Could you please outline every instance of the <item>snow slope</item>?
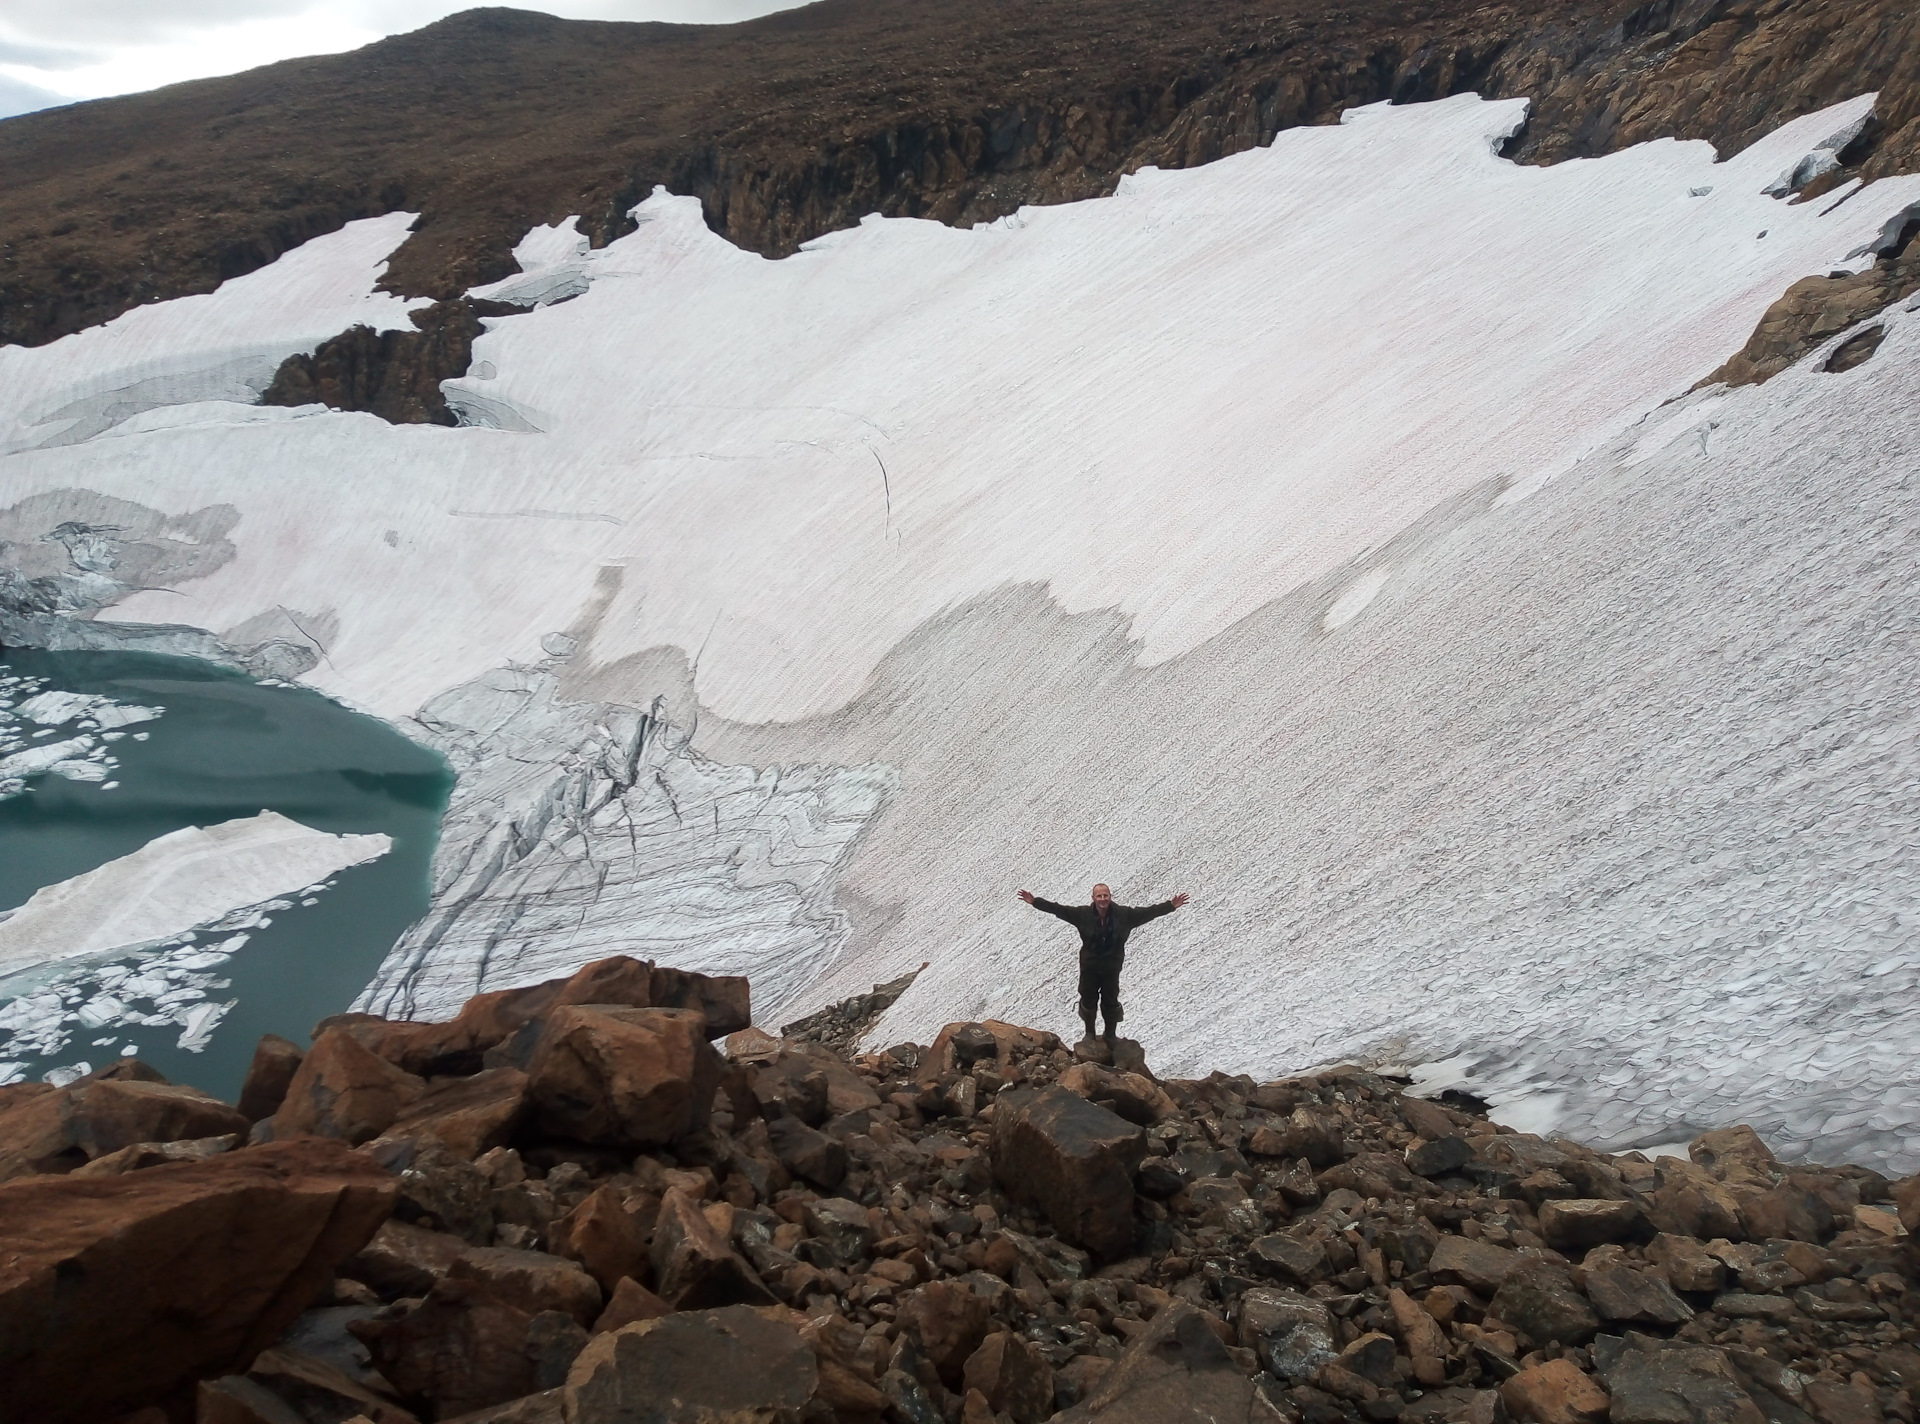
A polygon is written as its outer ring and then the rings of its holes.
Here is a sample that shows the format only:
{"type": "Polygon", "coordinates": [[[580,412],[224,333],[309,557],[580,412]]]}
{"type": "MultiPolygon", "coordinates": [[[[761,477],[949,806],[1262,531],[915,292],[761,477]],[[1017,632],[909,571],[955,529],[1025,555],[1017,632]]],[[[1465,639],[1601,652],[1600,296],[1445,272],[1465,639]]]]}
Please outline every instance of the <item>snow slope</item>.
{"type": "MultiPolygon", "coordinates": [[[[1703,144],[1665,142],[1539,170],[1494,156],[1524,106],[1462,99],[1363,111],[1198,170],[1135,175],[1113,199],[1035,210],[975,231],[876,219],[777,263],[737,251],[703,227],[696,202],[655,194],[634,233],[595,253],[562,229],[529,234],[519,275],[485,293],[550,304],[493,323],[448,399],[470,424],[456,431],[191,398],[61,444],[10,442],[0,485],[12,499],[65,490],[181,511],[234,507],[233,554],[203,575],[122,600],[111,617],[231,630],[281,608],[333,630],[311,682],[394,718],[457,692],[458,724],[428,714],[420,735],[470,743],[437,874],[436,919],[395,950],[377,1001],[405,1013],[660,931],[689,966],[765,962],[780,990],[767,1022],[934,958],[882,1031],[923,1037],[945,1019],[987,1012],[1068,1026],[1069,955],[1013,888],[1066,896],[1101,878],[1134,900],[1190,889],[1196,905],[1136,941],[1129,1018],[1158,1064],[1274,1071],[1347,1055],[1439,1062],[1583,1135],[1622,1144],[1744,1116],[1792,1148],[1920,1163],[1909,1110],[1851,1121],[1863,1082],[1910,1078],[1919,1040],[1896,992],[1919,972],[1898,855],[1913,842],[1911,684],[1896,592],[1912,585],[1915,331],[1902,313],[1880,355],[1845,377],[1797,370],[1759,389],[1663,404],[1722,361],[1792,279],[1838,266],[1920,188],[1904,178],[1793,205],[1761,191],[1865,110],[1870,97],[1797,121],[1724,163],[1703,144]],[[548,693],[641,709],[690,733],[700,766],[643,765],[617,718],[580,716],[543,780],[501,745],[493,790],[486,741],[548,693]],[[512,928],[543,885],[565,887],[583,933],[512,928]],[[787,874],[765,917],[725,906],[787,874]]],[[[101,386],[81,338],[1,356],[37,402],[5,428],[38,430],[101,386]]],[[[250,336],[263,351],[311,344],[290,258],[246,280],[250,336]]],[[[312,260],[364,295],[383,228],[359,224],[312,260]]],[[[176,302],[143,311],[154,351],[194,347],[203,319],[176,302]]]]}

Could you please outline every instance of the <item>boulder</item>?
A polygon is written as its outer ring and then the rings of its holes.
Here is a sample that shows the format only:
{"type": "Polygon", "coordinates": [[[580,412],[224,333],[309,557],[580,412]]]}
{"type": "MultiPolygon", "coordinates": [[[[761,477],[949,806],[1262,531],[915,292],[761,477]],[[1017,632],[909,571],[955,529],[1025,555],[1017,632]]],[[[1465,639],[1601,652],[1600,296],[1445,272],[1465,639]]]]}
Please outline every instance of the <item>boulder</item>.
{"type": "Polygon", "coordinates": [[[302,1050],[290,1040],[275,1034],[265,1034],[258,1042],[240,1093],[237,1110],[251,1122],[257,1122],[274,1115],[279,1109],[304,1056],[302,1050]]]}
{"type": "Polygon", "coordinates": [[[1541,1259],[1523,1259],[1504,1277],[1489,1306],[1489,1313],[1526,1334],[1536,1346],[1554,1342],[1575,1347],[1591,1339],[1599,1328],[1599,1319],[1586,1299],[1574,1288],[1566,1269],[1541,1259]]]}
{"type": "Polygon", "coordinates": [[[435,1417],[457,1415],[534,1393],[538,1388],[535,1354],[529,1349],[532,1314],[496,1298],[484,1284],[447,1277],[437,1282],[426,1297],[395,1317],[354,1322],[348,1329],[365,1344],[374,1365],[404,1398],[429,1407],[435,1417]]]}
{"type": "Polygon", "coordinates": [[[1402,1159],[1386,1153],[1365,1152],[1318,1173],[1316,1180],[1323,1193],[1343,1188],[1353,1191],[1363,1198],[1373,1197],[1384,1198],[1411,1191],[1415,1180],[1402,1159]]]}
{"type": "Polygon", "coordinates": [[[390,1219],[382,1223],[369,1241],[338,1268],[341,1277],[362,1283],[383,1297],[424,1296],[466,1251],[472,1248],[457,1236],[390,1219]]]}
{"type": "Polygon", "coordinates": [[[1742,1201],[1740,1205],[1741,1222],[1749,1239],[1759,1241],[1790,1239],[1816,1244],[1824,1243],[1833,1236],[1836,1224],[1833,1212],[1809,1178],[1802,1174],[1794,1174],[1766,1191],[1742,1201]]]}
{"type": "Polygon", "coordinates": [[[901,1328],[911,1331],[942,1381],[952,1388],[961,1386],[966,1362],[981,1345],[992,1322],[989,1302],[961,1282],[936,1280],[907,1293],[898,1300],[897,1313],[901,1328]]]}
{"type": "Polygon", "coordinates": [[[1449,1347],[1445,1334],[1430,1312],[1399,1288],[1389,1290],[1389,1307],[1404,1351],[1412,1363],[1416,1380],[1425,1388],[1434,1388],[1444,1384],[1449,1347]]]}
{"type": "Polygon", "coordinates": [[[1681,1324],[1694,1317],[1694,1310],[1677,1295],[1667,1279],[1624,1263],[1595,1264],[1590,1261],[1584,1266],[1584,1288],[1598,1315],[1602,1320],[1643,1322],[1667,1325],[1681,1324]]]}
{"type": "Polygon", "coordinates": [[[876,1234],[865,1207],[846,1198],[826,1198],[807,1201],[802,1208],[802,1220],[814,1239],[823,1242],[839,1265],[846,1268],[856,1267],[871,1255],[876,1234]]]}
{"type": "Polygon", "coordinates": [[[1765,1424],[1766,1417],[1746,1391],[1741,1378],[1722,1349],[1665,1342],[1634,1336],[1627,1342],[1605,1339],[1594,1350],[1596,1368],[1610,1397],[1609,1418],[1612,1424],[1765,1424]]]}
{"type": "Polygon", "coordinates": [[[1454,1117],[1446,1108],[1436,1103],[1402,1094],[1394,1100],[1394,1105],[1401,1118],[1415,1134],[1430,1145],[1456,1134],[1458,1130],[1454,1117]]]}
{"type": "Polygon", "coordinates": [[[793,1326],[741,1305],[715,1310],[684,1312],[639,1322],[596,1336],[575,1361],[564,1386],[565,1416],[570,1424],[798,1424],[819,1386],[819,1371],[814,1355],[793,1326]]]}
{"type": "Polygon", "coordinates": [[[1641,1208],[1630,1200],[1543,1200],[1538,1211],[1541,1234],[1551,1249],[1563,1252],[1578,1252],[1597,1245],[1648,1240],[1654,1233],[1641,1208]]]}
{"type": "Polygon", "coordinates": [[[445,1275],[450,1279],[477,1283],[489,1294],[533,1316],[545,1311],[559,1311],[584,1326],[592,1326],[602,1313],[602,1290],[595,1280],[575,1262],[546,1252],[477,1246],[460,1252],[450,1263],[445,1275]]]}
{"type": "Polygon", "coordinates": [[[1605,1390],[1569,1360],[1557,1359],[1521,1370],[1501,1386],[1500,1396],[1513,1418],[1533,1424],[1607,1424],[1610,1400],[1605,1390]]]}
{"type": "Polygon", "coordinates": [[[1056,1424],[1220,1424],[1278,1424],[1284,1418],[1237,1365],[1205,1315],[1183,1301],[1161,1311],[1081,1403],[1053,1417],[1056,1424]]]}
{"type": "Polygon", "coordinates": [[[698,1011],[574,1005],[550,1010],[530,1061],[528,1091],[536,1127],[550,1135],[596,1145],[621,1148],[670,1144],[706,1128],[721,1070],[721,1060],[706,1039],[706,1021],[698,1011]]]}
{"type": "Polygon", "coordinates": [[[1718,1292],[1724,1288],[1728,1279],[1727,1267],[1695,1238],[1660,1233],[1646,1248],[1646,1257],[1662,1271],[1675,1290],[1688,1292],[1718,1292]]]}
{"type": "Polygon", "coordinates": [[[616,1283],[604,1310],[592,1325],[592,1333],[597,1334],[618,1329],[626,1325],[672,1313],[672,1309],[665,1301],[630,1276],[616,1283]]]}
{"type": "Polygon", "coordinates": [[[283,1345],[262,1352],[245,1373],[199,1383],[195,1424],[290,1424],[363,1418],[371,1424],[416,1424],[414,1415],[324,1360],[283,1345]]]}
{"type": "Polygon", "coordinates": [[[1894,1185],[1892,1193],[1900,1223],[1911,1235],[1920,1236],[1920,1174],[1900,1180],[1894,1185]]]}
{"type": "Polygon", "coordinates": [[[1108,1108],[1129,1121],[1144,1126],[1150,1126],[1177,1114],[1178,1106],[1166,1091],[1151,1079],[1139,1074],[1117,1072],[1089,1063],[1076,1063],[1057,1078],[1059,1085],[1081,1096],[1108,1108]]]}
{"type": "MultiPolygon", "coordinates": [[[[485,1409],[471,1412],[441,1422],[441,1424],[567,1424],[564,1407],[564,1389],[554,1388],[485,1409]]],[[[356,1424],[350,1420],[346,1424],[356,1424]]]]}
{"type": "Polygon", "coordinates": [[[835,1191],[845,1179],[848,1169],[848,1154],[844,1145],[794,1116],[779,1116],[765,1123],[768,1142],[779,1164],[790,1173],[807,1181],[823,1191],[835,1191]]]}
{"type": "Polygon", "coordinates": [[[1003,1330],[990,1334],[966,1361],[962,1371],[964,1388],[979,1391],[990,1410],[1012,1416],[1015,1424],[1038,1424],[1053,1413],[1055,1387],[1053,1371],[1041,1349],[1022,1336],[1003,1330]]]}
{"type": "Polygon", "coordinates": [[[629,1213],[620,1194],[606,1185],[593,1192],[549,1228],[548,1244],[556,1255],[578,1262],[601,1288],[610,1293],[623,1277],[643,1275],[648,1260],[645,1234],[629,1213]]]}
{"type": "Polygon", "coordinates": [[[8,1411],[38,1424],[116,1416],[198,1379],[242,1370],[325,1289],[335,1269],[368,1241],[394,1205],[395,1184],[378,1166],[334,1143],[308,1140],[240,1150],[193,1163],[157,1167],[133,1175],[86,1180],[34,1176],[0,1186],[0,1378],[5,1378],[8,1411]]]}
{"type": "Polygon", "coordinates": [[[657,1292],[678,1311],[706,1310],[729,1305],[771,1305],[775,1299],[753,1268],[706,1217],[696,1199],[677,1187],[665,1193],[652,1235],[650,1251],[657,1292]]]}
{"type": "MultiPolygon", "coordinates": [[[[1672,1172],[1645,1200],[1645,1212],[1656,1231],[1701,1240],[1723,1239],[1742,1240],[1746,1236],[1738,1200],[1723,1186],[1704,1173],[1672,1172]]],[[[1663,1159],[1663,1165],[1678,1159],[1663,1159]]]]}
{"type": "Polygon", "coordinates": [[[423,1082],[363,1046],[347,1027],[335,1026],[322,1032],[290,1081],[283,1103],[271,1120],[275,1140],[307,1135],[336,1138],[356,1145],[380,1136],[424,1088],[423,1082]]]}
{"type": "Polygon", "coordinates": [[[1310,1285],[1330,1274],[1325,1248],[1315,1238],[1299,1239],[1283,1234],[1273,1234],[1257,1238],[1248,1248],[1249,1265],[1267,1275],[1304,1286],[1310,1285]]]}
{"type": "Polygon", "coordinates": [[[749,1027],[752,1021],[749,980],[743,976],[710,976],[655,965],[650,976],[650,1003],[655,1007],[688,1009],[700,1012],[706,1020],[706,1038],[721,1038],[749,1027]]]}
{"type": "Polygon", "coordinates": [[[1456,1133],[1450,1132],[1431,1141],[1422,1141],[1407,1149],[1404,1160],[1409,1171],[1421,1177],[1434,1178],[1456,1173],[1472,1159],[1473,1151],[1464,1138],[1456,1133]]]}
{"type": "Polygon", "coordinates": [[[1283,1152],[1271,1154],[1305,1158],[1316,1170],[1332,1167],[1345,1159],[1344,1127],[1338,1117],[1303,1106],[1295,1109],[1288,1121],[1283,1152]]]}
{"type": "Polygon", "coordinates": [[[991,1152],[995,1177],[1008,1194],[1042,1210],[1061,1236],[1103,1258],[1119,1258],[1132,1248],[1134,1229],[1133,1173],[1145,1155],[1146,1141],[1143,1129],[1057,1085],[1040,1090],[1018,1089],[999,1095],[993,1119],[991,1152]]]}
{"type": "Polygon", "coordinates": [[[515,1068],[503,1067],[484,1070],[470,1077],[439,1079],[413,1099],[384,1131],[386,1135],[434,1139],[459,1156],[471,1159],[509,1142],[527,1112],[527,1076],[515,1068]]]}
{"type": "Polygon", "coordinates": [[[1453,1235],[1442,1235],[1428,1262],[1428,1272],[1439,1282],[1464,1285],[1484,1295],[1492,1294],[1523,1259],[1513,1250],[1453,1235]]]}
{"type": "Polygon", "coordinates": [[[66,1173],[84,1163],[133,1145],[247,1134],[250,1124],[237,1110],[198,1089],[137,1078],[104,1079],[89,1076],[57,1089],[41,1083],[0,1088],[0,1181],[36,1173],[66,1173]]]}
{"type": "Polygon", "coordinates": [[[1267,1287],[1253,1287],[1241,1294],[1236,1336],[1241,1347],[1252,1350],[1262,1365],[1277,1378],[1287,1381],[1307,1380],[1336,1356],[1332,1317],[1324,1302],[1289,1290],[1267,1287]]]}
{"type": "Polygon", "coordinates": [[[1736,1126],[1708,1131],[1693,1139],[1688,1146],[1689,1158],[1721,1180],[1745,1178],[1767,1180],[1769,1169],[1777,1166],[1777,1160],[1755,1131],[1748,1125],[1736,1126]]]}
{"type": "Polygon", "coordinates": [[[401,1193],[395,1210],[400,1219],[456,1235],[477,1246],[492,1241],[495,1222],[493,1203],[495,1194],[487,1175],[469,1161],[430,1138],[387,1138],[368,1145],[364,1152],[396,1175],[401,1193]]]}
{"type": "Polygon", "coordinates": [[[74,1169],[70,1175],[80,1178],[120,1175],[154,1166],[180,1162],[200,1161],[244,1145],[245,1140],[238,1133],[217,1137],[170,1142],[153,1142],[137,1143],[106,1154],[74,1169]]]}

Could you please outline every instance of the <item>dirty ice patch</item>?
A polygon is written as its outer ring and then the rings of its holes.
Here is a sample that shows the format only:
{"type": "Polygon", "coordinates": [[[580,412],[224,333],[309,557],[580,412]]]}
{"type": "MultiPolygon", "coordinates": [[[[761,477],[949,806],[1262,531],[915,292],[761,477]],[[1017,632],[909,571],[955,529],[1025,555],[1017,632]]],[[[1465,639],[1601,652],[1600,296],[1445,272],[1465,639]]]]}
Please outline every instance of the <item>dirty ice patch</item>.
{"type": "MultiPolygon", "coordinates": [[[[32,778],[49,774],[76,782],[92,782],[111,790],[117,783],[111,778],[118,764],[107,747],[130,733],[126,729],[162,716],[162,708],[121,703],[105,696],[46,689],[45,680],[0,671],[0,800],[26,793],[32,778]]],[[[131,732],[135,738],[145,740],[146,732],[131,732]]]]}
{"type": "Polygon", "coordinates": [[[337,835],[317,831],[270,810],[208,827],[187,827],[156,838],[137,851],[39,891],[0,922],[0,979],[61,961],[100,957],[153,944],[215,922],[237,909],[300,890],[342,870],[384,855],[393,843],[385,834],[337,835]]]}

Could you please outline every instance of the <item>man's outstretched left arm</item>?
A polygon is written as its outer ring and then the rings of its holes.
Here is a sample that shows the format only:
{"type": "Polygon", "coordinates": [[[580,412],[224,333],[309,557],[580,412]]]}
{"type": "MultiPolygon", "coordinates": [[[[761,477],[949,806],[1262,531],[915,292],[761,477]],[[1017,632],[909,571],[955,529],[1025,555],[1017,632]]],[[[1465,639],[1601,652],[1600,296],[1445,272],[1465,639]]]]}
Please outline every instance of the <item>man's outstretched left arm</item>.
{"type": "Polygon", "coordinates": [[[1137,922],[1143,922],[1166,915],[1187,904],[1190,897],[1185,893],[1181,893],[1164,902],[1136,909],[1134,913],[1137,922]]]}

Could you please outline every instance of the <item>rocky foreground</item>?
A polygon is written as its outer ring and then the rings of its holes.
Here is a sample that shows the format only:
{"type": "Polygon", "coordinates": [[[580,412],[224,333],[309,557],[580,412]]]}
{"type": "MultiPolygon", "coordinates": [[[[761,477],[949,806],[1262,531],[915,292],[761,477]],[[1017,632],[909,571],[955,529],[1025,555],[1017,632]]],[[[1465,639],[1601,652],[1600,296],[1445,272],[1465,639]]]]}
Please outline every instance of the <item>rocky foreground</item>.
{"type": "MultiPolygon", "coordinates": [[[[131,1059],[71,1085],[0,1088],[0,1421],[234,1424],[549,1424],[983,1424],[1395,1420],[1554,1424],[1912,1424],[1920,1370],[1919,1177],[1892,1184],[1866,1168],[1785,1166],[1745,1127],[1705,1133],[1684,1159],[1605,1154],[1508,1130],[1353,1067],[1264,1084],[1243,1077],[1157,1082],[1132,1044],[1065,1046],[1052,1034],[995,1022],[950,1025],[933,1044],[857,1055],[752,1029],[747,984],[612,958],[550,983],[475,997],[451,1023],[417,1025],[346,1014],[320,1024],[311,1050],[264,1039],[238,1106],[171,1084],[131,1059]]],[[[843,1042],[879,992],[813,1031],[843,1042]]]]}

